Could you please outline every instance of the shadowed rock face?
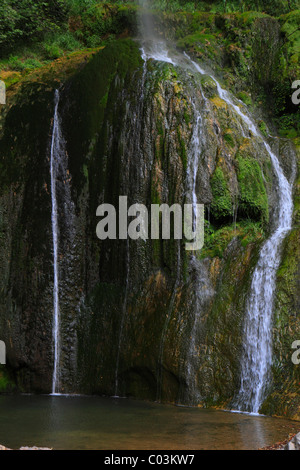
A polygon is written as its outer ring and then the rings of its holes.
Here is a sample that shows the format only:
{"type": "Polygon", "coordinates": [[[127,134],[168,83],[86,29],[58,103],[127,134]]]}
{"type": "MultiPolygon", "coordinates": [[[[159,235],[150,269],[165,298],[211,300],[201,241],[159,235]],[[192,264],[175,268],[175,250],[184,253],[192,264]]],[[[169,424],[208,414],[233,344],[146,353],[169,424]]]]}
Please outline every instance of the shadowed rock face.
{"type": "MultiPolygon", "coordinates": [[[[144,65],[137,44],[120,39],[101,51],[61,86],[59,111],[68,161],[72,203],[74,207],[72,247],[67,232],[70,228],[61,208],[59,247],[61,334],[60,384],[62,393],[93,393],[128,396],[188,404],[228,404],[239,386],[240,360],[245,303],[261,243],[272,229],[277,201],[276,182],[269,157],[260,139],[241,132],[240,117],[217,95],[214,83],[210,79],[179,67],[150,60],[144,65]],[[206,205],[206,243],[201,253],[189,253],[181,240],[131,240],[99,241],[96,236],[96,208],[104,202],[118,206],[119,196],[128,196],[128,204],[183,204],[191,201],[189,171],[196,106],[202,117],[203,144],[199,157],[196,189],[198,202],[206,205]]],[[[20,390],[50,393],[53,367],[53,267],[49,157],[54,107],[54,87],[31,82],[14,100],[14,106],[7,111],[3,124],[1,144],[0,259],[3,274],[0,281],[0,338],[6,342],[8,362],[20,390]]],[[[294,151],[289,141],[270,142],[277,149],[289,178],[293,171],[294,151]]]]}

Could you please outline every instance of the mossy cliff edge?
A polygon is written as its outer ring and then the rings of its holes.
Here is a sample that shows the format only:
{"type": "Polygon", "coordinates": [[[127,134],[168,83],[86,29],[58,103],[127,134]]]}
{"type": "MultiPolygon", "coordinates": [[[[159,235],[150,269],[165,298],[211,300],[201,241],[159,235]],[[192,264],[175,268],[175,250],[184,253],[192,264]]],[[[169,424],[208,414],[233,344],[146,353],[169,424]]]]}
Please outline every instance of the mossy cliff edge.
{"type": "MultiPolygon", "coordinates": [[[[8,368],[19,389],[25,391],[50,392],[53,364],[52,324],[53,318],[53,281],[50,180],[49,164],[55,89],[59,88],[61,97],[59,109],[68,158],[72,198],[75,208],[74,230],[75,239],[71,257],[67,246],[60,245],[62,338],[61,391],[113,395],[116,391],[120,395],[205,406],[228,406],[239,387],[240,361],[245,304],[260,246],[272,230],[277,199],[275,178],[270,159],[260,139],[241,136],[240,119],[219,97],[211,80],[179,69],[171,65],[148,61],[146,74],[137,42],[128,39],[117,39],[101,49],[77,53],[25,77],[8,89],[8,103],[1,111],[0,163],[1,167],[0,230],[0,258],[2,273],[0,288],[0,336],[7,344],[8,368]],[[204,143],[197,176],[197,198],[206,208],[206,235],[204,249],[196,256],[189,254],[180,241],[99,241],[96,236],[96,208],[103,202],[118,205],[119,195],[127,195],[129,203],[186,203],[187,174],[194,119],[193,100],[202,111],[204,143]]],[[[298,179],[295,194],[295,225],[284,246],[282,263],[279,271],[274,326],[274,365],[272,390],[264,405],[264,412],[299,418],[299,368],[291,362],[291,345],[299,333],[299,276],[298,179]]],[[[291,140],[271,138],[269,142],[279,155],[287,177],[293,178],[295,151],[291,140]]],[[[241,76],[232,65],[232,88],[241,86],[241,76]]],[[[256,106],[258,120],[266,116],[262,107],[256,106]]],[[[199,44],[209,45],[200,33],[199,44]]],[[[265,119],[272,129],[271,115],[265,119]]]]}

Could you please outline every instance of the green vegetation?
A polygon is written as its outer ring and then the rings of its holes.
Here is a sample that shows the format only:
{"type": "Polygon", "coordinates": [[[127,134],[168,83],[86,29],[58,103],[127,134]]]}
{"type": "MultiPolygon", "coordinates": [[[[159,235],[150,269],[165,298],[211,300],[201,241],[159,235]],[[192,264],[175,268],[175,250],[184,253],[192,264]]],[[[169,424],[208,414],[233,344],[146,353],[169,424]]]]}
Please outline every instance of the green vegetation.
{"type": "MultiPolygon", "coordinates": [[[[205,11],[209,11],[215,13],[227,13],[251,11],[260,11],[275,16],[289,12],[292,10],[299,8],[299,0],[220,0],[193,0],[195,1],[187,0],[149,0],[152,9],[172,12],[185,11],[183,12],[205,11]]],[[[132,3],[132,0],[126,0],[118,3],[132,3]]],[[[75,1],[74,3],[79,3],[75,1]]]]}
{"type": "Polygon", "coordinates": [[[245,216],[255,220],[269,221],[268,202],[268,198],[264,183],[261,169],[257,161],[253,158],[242,158],[238,156],[237,158],[238,164],[238,178],[240,194],[239,197],[239,209],[245,216]]]}
{"type": "Polygon", "coordinates": [[[215,171],[212,177],[211,181],[211,185],[213,196],[213,201],[211,205],[211,212],[213,217],[217,220],[227,218],[232,218],[233,214],[233,204],[228,182],[227,181],[221,166],[218,166],[215,171]]]}
{"type": "Polygon", "coordinates": [[[245,247],[251,243],[256,243],[265,239],[265,234],[263,229],[261,223],[248,220],[243,220],[238,223],[224,226],[220,228],[216,228],[211,224],[206,221],[205,232],[205,244],[200,253],[201,258],[211,257],[212,258],[216,257],[223,258],[226,249],[231,240],[236,237],[240,240],[242,246],[245,247]]]}
{"type": "MultiPolygon", "coordinates": [[[[96,47],[118,34],[135,29],[136,25],[135,15],[139,2],[131,0],[108,1],[86,0],[50,0],[42,2],[34,0],[2,0],[0,7],[0,50],[2,58],[0,68],[13,68],[16,64],[18,70],[32,67],[33,61],[37,61],[51,60],[81,47],[96,47]]],[[[230,1],[223,0],[209,1],[161,0],[150,0],[149,5],[153,11],[196,13],[196,11],[209,12],[214,14],[225,13],[242,13],[250,11],[260,12],[276,16],[289,14],[287,21],[282,19],[283,26],[282,31],[288,35],[292,33],[291,29],[296,25],[297,30],[297,19],[291,12],[300,7],[299,0],[291,0],[287,1],[279,0],[262,1],[258,0],[230,1]]],[[[198,40],[203,43],[207,42],[214,42],[216,38],[208,31],[203,33],[198,29],[190,40],[198,40]]],[[[294,35],[290,53],[295,53],[298,41],[294,35]]]]}
{"type": "Polygon", "coordinates": [[[6,367],[0,365],[0,394],[3,393],[5,393],[13,390],[14,386],[12,381],[9,376],[6,370],[6,367]]]}
{"type": "Polygon", "coordinates": [[[69,0],[52,0],[45,2],[41,2],[30,0],[3,0],[0,7],[0,71],[29,71],[76,50],[101,46],[106,44],[117,35],[123,33],[128,27],[134,29],[136,5],[132,4],[126,6],[118,4],[88,0],[83,1],[69,0]]]}
{"type": "MultiPolygon", "coordinates": [[[[165,27],[171,30],[179,46],[197,55],[199,59],[211,63],[216,70],[223,74],[227,87],[232,88],[246,105],[262,106],[269,111],[281,135],[294,139],[300,132],[300,107],[292,103],[291,96],[292,92],[291,84],[300,77],[299,55],[300,51],[300,0],[248,0],[240,1],[234,0],[196,1],[174,0],[154,0],[148,3],[152,11],[163,11],[165,27]],[[274,17],[273,23],[268,14],[274,17]],[[261,51],[268,51],[267,55],[261,51]]],[[[136,12],[139,7],[139,1],[55,0],[41,2],[30,0],[3,0],[0,7],[0,78],[6,80],[7,86],[21,78],[10,74],[11,71],[25,74],[69,53],[79,50],[104,46],[117,37],[122,36],[135,35],[137,28],[136,12]]]]}

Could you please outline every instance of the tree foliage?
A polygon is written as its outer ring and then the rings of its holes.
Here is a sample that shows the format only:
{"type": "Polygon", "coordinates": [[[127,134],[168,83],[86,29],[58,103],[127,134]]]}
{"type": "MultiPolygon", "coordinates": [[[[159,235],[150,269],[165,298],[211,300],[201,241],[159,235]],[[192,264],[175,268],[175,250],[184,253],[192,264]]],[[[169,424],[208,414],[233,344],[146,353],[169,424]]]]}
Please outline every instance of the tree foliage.
{"type": "Polygon", "coordinates": [[[19,42],[27,42],[33,39],[42,37],[47,32],[57,30],[66,21],[67,15],[66,3],[62,0],[51,0],[43,2],[31,0],[1,0],[0,9],[0,46],[1,50],[6,49],[11,49],[19,42]]]}

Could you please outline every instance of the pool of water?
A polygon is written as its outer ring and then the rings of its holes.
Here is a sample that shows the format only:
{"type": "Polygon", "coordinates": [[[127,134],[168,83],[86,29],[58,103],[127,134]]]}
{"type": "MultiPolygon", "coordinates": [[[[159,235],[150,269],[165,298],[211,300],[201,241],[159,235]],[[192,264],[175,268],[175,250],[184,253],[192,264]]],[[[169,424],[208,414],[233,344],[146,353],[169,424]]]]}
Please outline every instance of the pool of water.
{"type": "Polygon", "coordinates": [[[59,450],[196,450],[222,450],[257,449],[286,439],[290,433],[299,432],[300,423],[282,419],[233,413],[223,411],[181,407],[132,400],[94,397],[36,396],[23,396],[0,396],[0,444],[16,449],[22,446],[31,446],[48,447],[59,450]]]}

